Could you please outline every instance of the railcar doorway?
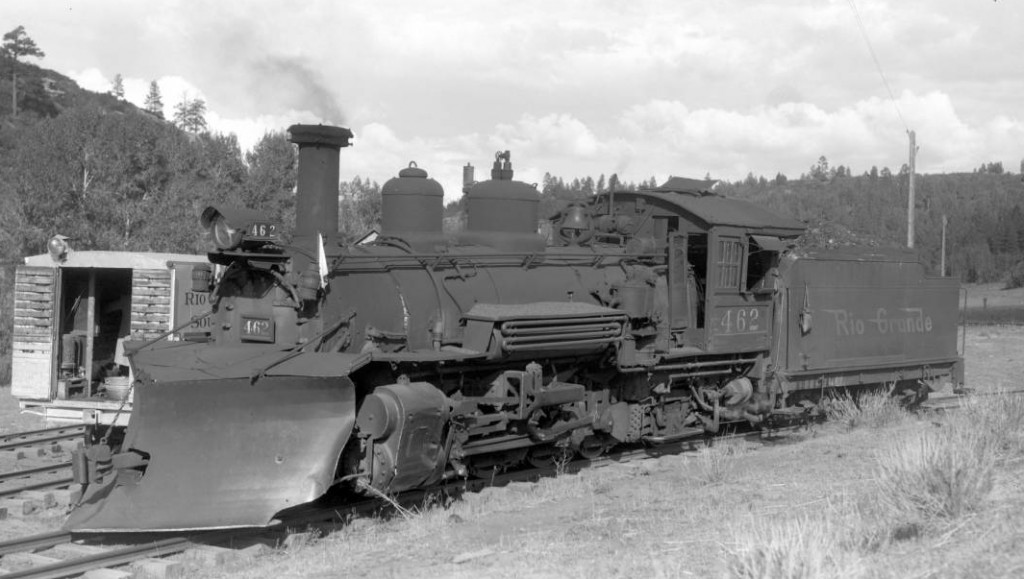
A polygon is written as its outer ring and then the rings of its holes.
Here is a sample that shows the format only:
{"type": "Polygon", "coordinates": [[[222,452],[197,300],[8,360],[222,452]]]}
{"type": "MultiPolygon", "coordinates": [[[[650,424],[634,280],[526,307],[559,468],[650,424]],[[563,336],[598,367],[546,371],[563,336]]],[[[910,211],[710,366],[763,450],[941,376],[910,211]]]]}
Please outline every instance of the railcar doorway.
{"type": "Polygon", "coordinates": [[[123,349],[123,342],[129,337],[131,324],[132,269],[63,268],[59,270],[57,297],[59,301],[58,328],[59,342],[58,375],[56,396],[61,399],[79,397],[87,398],[99,392],[99,388],[105,378],[127,375],[128,365],[123,349]]]}
{"type": "Polygon", "coordinates": [[[124,353],[126,341],[155,339],[176,326],[176,315],[192,316],[190,303],[203,301],[183,294],[192,287],[192,265],[206,262],[205,256],[142,252],[72,251],[55,259],[51,253],[30,256],[17,268],[12,349],[12,394],[25,412],[38,414],[51,422],[126,423],[132,397],[129,361],[124,353]]]}

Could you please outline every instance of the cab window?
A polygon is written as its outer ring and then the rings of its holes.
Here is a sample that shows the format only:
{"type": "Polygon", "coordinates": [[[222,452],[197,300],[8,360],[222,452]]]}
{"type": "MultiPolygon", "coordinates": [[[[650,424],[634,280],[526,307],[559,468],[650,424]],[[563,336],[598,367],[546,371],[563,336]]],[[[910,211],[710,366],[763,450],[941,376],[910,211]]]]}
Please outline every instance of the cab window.
{"type": "Polygon", "coordinates": [[[745,247],[739,238],[722,237],[718,240],[716,269],[718,273],[716,287],[724,289],[738,289],[740,284],[745,247]]]}

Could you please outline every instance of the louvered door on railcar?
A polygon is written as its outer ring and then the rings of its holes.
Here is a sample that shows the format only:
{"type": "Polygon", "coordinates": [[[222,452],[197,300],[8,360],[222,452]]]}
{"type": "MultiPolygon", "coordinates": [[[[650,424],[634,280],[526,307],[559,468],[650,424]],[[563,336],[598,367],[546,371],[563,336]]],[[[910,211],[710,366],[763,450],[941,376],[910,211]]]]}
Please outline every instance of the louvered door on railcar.
{"type": "Polygon", "coordinates": [[[56,323],[54,315],[60,277],[59,268],[18,266],[15,276],[15,291],[11,394],[18,399],[52,400],[55,395],[56,349],[56,323]]]}

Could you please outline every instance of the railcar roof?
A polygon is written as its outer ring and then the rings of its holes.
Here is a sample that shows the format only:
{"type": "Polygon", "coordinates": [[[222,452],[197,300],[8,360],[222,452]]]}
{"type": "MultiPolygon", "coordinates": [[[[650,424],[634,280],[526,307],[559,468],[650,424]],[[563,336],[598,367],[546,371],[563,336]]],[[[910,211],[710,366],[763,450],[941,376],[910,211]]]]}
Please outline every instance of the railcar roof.
{"type": "MultiPolygon", "coordinates": [[[[710,226],[733,226],[753,229],[768,230],[783,236],[797,236],[803,233],[806,228],[799,220],[777,213],[759,205],[744,200],[728,198],[711,191],[716,181],[701,180],[678,177],[673,177],[655,189],[641,191],[633,194],[657,199],[673,209],[685,214],[690,214],[710,226]]],[[[615,196],[630,194],[617,192],[615,196]]]]}
{"type": "Polygon", "coordinates": [[[141,252],[101,251],[80,251],[70,250],[66,256],[66,260],[57,264],[48,253],[24,257],[24,263],[29,266],[44,267],[122,269],[166,269],[169,262],[202,263],[208,263],[206,256],[186,254],[141,252]]]}

